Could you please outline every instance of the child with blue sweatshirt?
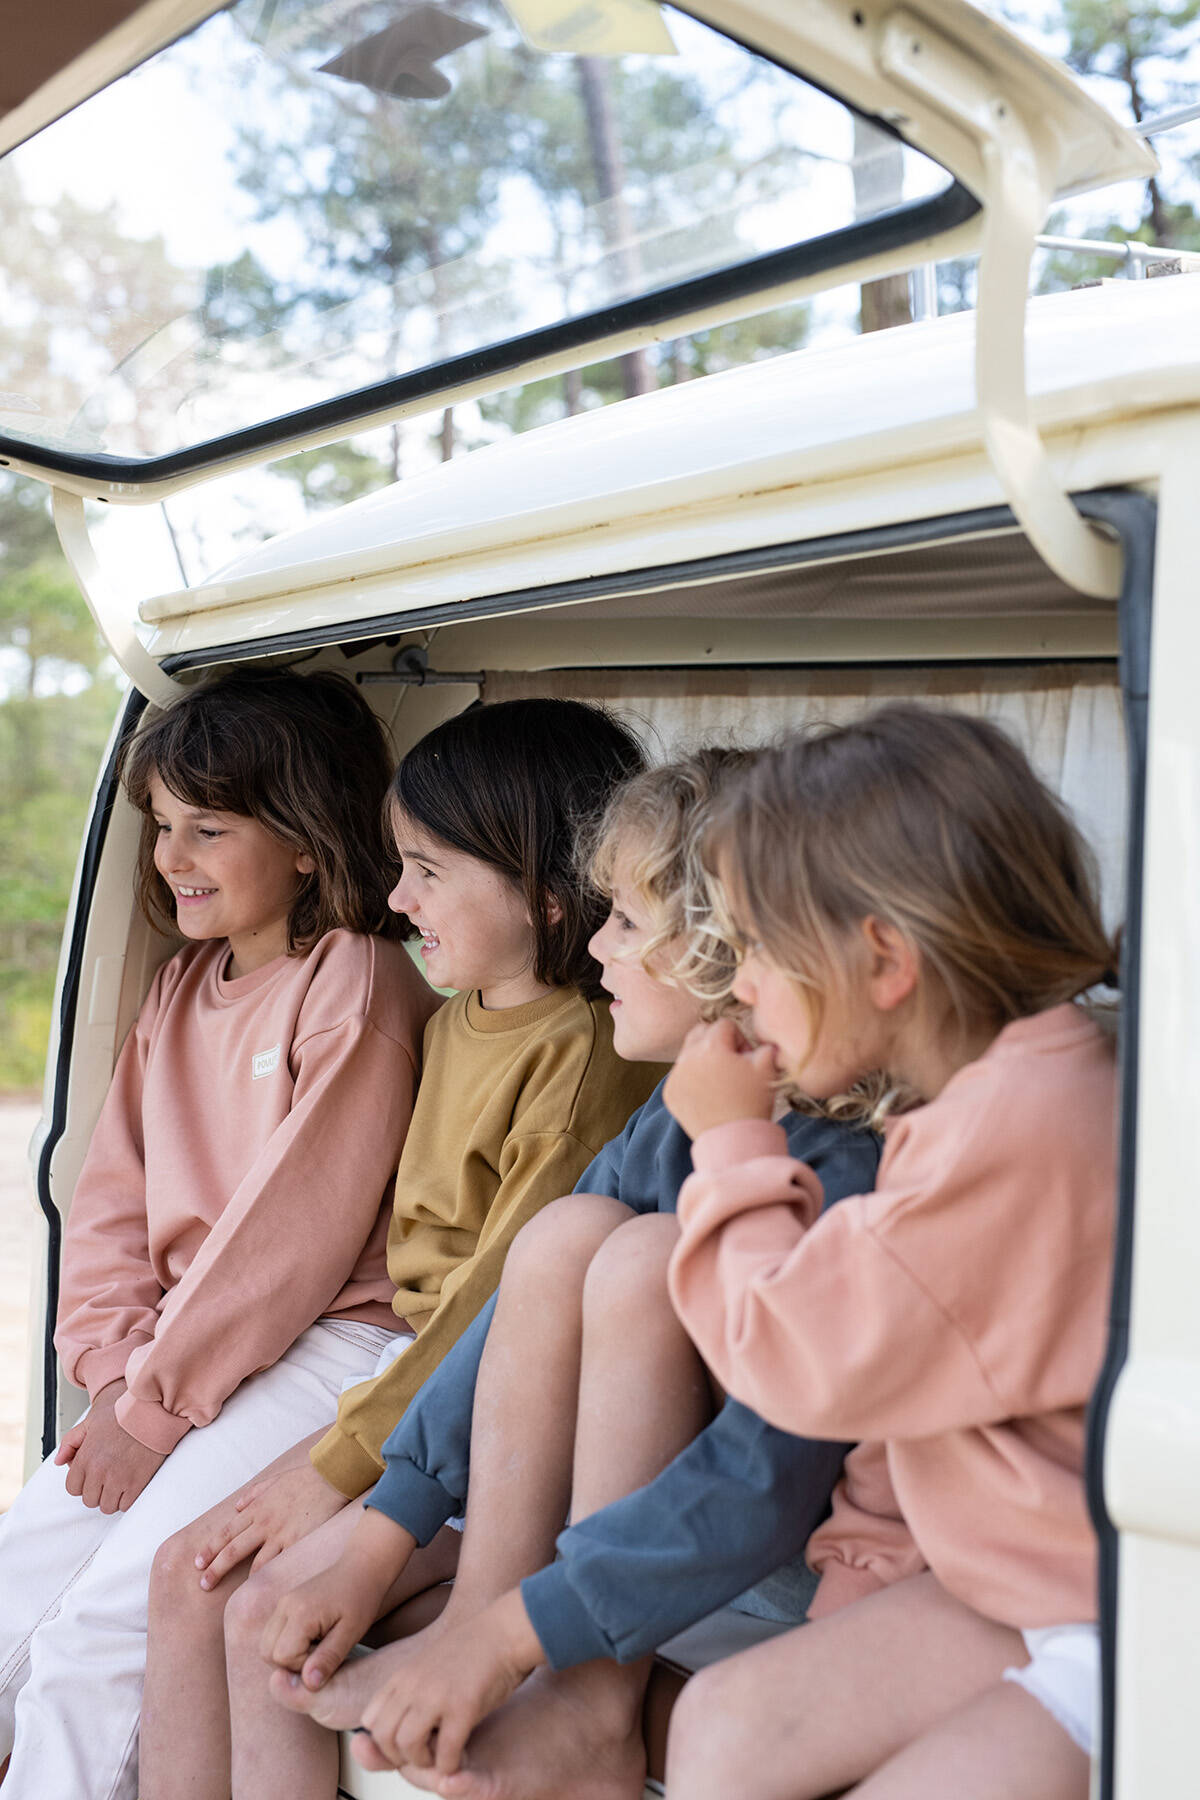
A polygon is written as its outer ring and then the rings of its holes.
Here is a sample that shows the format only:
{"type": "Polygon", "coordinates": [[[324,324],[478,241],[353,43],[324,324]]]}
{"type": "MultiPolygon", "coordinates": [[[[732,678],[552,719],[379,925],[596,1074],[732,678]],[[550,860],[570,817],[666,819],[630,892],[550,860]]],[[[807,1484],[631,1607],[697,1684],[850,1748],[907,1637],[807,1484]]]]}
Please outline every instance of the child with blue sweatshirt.
{"type": "MultiPolygon", "coordinates": [[[[354,1751],[368,1767],[397,1767],[444,1792],[638,1796],[644,1773],[639,1714],[653,1649],[797,1556],[826,1509],[847,1446],[791,1436],[732,1400],[723,1404],[667,1302],[665,1268],[676,1239],[675,1198],[691,1168],[689,1139],[664,1109],[659,1089],[587,1169],[574,1195],[550,1207],[518,1235],[497,1295],[422,1389],[384,1447],[388,1467],[337,1562],[289,1594],[269,1568],[249,1582],[226,1612],[231,1691],[262,1683],[260,1655],[279,1666],[271,1690],[299,1722],[364,1727],[354,1751]],[[387,1603],[411,1558],[465,1508],[469,1474],[470,1504],[455,1588],[443,1615],[417,1637],[339,1666],[387,1603]],[[470,1767],[453,1774],[469,1732],[536,1668],[541,1671],[471,1739],[470,1767]],[[428,1743],[431,1712],[441,1722],[436,1747],[428,1743]]],[[[612,896],[611,916],[591,944],[613,998],[614,1046],[628,1060],[669,1061],[729,981],[730,957],[717,938],[697,935],[689,843],[719,783],[750,753],[708,751],[637,778],[613,802],[599,838],[593,873],[612,896]]],[[[782,1120],[793,1152],[818,1169],[828,1202],[872,1184],[879,1147],[863,1127],[792,1111],[782,1120]]]]}

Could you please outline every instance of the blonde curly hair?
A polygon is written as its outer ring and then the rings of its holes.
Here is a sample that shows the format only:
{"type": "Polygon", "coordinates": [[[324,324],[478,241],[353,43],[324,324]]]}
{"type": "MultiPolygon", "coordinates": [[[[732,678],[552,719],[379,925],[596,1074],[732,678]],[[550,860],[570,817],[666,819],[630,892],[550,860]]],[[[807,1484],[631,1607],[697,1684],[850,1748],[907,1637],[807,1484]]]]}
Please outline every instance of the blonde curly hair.
{"type": "MultiPolygon", "coordinates": [[[[735,1015],[742,1030],[752,1037],[747,1018],[731,992],[742,945],[719,882],[705,865],[702,850],[715,805],[736,778],[748,777],[761,750],[755,748],[707,745],[674,762],[649,769],[627,782],[614,794],[584,850],[588,880],[611,900],[617,866],[651,916],[650,934],[636,954],[644,969],[656,980],[678,986],[697,998],[704,1019],[735,1015]]],[[[792,1109],[858,1127],[874,1127],[897,1091],[884,1075],[861,1080],[845,1093],[819,1101],[781,1080],[778,1087],[792,1109]]]]}

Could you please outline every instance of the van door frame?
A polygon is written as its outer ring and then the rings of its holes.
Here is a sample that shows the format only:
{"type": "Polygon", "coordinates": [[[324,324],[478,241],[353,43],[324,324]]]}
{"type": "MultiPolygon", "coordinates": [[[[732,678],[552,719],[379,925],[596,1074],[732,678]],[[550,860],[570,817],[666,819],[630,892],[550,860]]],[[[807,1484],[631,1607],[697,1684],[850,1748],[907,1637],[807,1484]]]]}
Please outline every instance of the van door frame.
{"type": "MultiPolygon", "coordinates": [[[[1154,564],[1158,509],[1154,498],[1131,489],[1110,489],[1072,496],[1082,515],[1113,530],[1123,550],[1123,583],[1118,603],[1119,669],[1128,758],[1125,918],[1121,952],[1120,1135],[1115,1264],[1105,1357],[1089,1409],[1086,1478],[1088,1506],[1099,1538],[1103,1732],[1100,1753],[1100,1800],[1114,1799],[1119,1534],[1105,1507],[1104,1440],[1114,1389],[1128,1355],[1136,1174],[1139,1020],[1147,749],[1154,564]]],[[[168,673],[353,641],[355,634],[375,638],[486,616],[535,611],[568,601],[761,568],[916,546],[975,532],[1016,526],[1011,509],[1001,506],[903,523],[613,576],[439,606],[255,641],[226,644],[163,659],[168,673]]],[[[37,1165],[35,1191],[48,1228],[47,1311],[43,1341],[43,1456],[51,1455],[57,1439],[57,1367],[51,1322],[57,1310],[62,1221],[51,1194],[51,1161],[64,1130],[86,929],[99,862],[117,795],[120,747],[135,729],[148,702],[131,688],[81,849],[76,902],[62,963],[58,1043],[51,1114],[37,1165]]]]}

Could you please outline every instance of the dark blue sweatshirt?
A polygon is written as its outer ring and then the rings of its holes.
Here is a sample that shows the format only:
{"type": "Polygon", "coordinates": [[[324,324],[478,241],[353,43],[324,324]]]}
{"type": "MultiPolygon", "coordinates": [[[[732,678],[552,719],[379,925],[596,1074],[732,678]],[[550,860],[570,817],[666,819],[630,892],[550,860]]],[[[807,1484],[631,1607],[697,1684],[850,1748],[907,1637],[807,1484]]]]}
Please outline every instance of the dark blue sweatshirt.
{"type": "MultiPolygon", "coordinates": [[[[558,1540],[558,1560],[521,1583],[526,1610],[553,1668],[562,1668],[600,1656],[631,1662],[797,1557],[826,1511],[847,1445],[801,1438],[773,1427],[730,1398],[707,1427],[651,1483],[563,1531],[558,1540]]],[[[495,1304],[494,1296],[423,1385],[383,1447],[387,1471],[364,1502],[387,1513],[423,1544],[465,1507],[469,1468],[471,1415],[479,1364],[495,1304]]],[[[691,1166],[690,1141],[662,1104],[662,1084],[585,1171],[575,1191],[612,1196],[639,1213],[672,1212],[691,1166]]],[[[810,1164],[821,1178],[827,1204],[873,1188],[880,1147],[872,1134],[790,1112],[783,1121],[792,1153],[810,1164]]]]}

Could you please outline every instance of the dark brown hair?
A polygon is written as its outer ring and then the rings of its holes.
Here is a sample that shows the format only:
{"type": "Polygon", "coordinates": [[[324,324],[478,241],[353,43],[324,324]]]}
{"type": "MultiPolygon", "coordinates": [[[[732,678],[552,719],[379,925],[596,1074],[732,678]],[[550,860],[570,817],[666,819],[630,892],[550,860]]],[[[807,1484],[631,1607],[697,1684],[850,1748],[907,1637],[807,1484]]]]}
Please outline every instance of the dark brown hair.
{"type": "Polygon", "coordinates": [[[1100,917],[1094,859],[1061,803],[1037,778],[1024,754],[1000,728],[962,713],[894,703],[849,726],[808,731],[762,754],[724,797],[703,849],[706,864],[772,960],[799,984],[818,1022],[824,999],[836,983],[848,935],[869,914],[892,923],[914,945],[960,1025],[1003,1024],[1073,998],[1097,984],[1113,985],[1116,953],[1100,917]]]}
{"type": "Polygon", "coordinates": [[[586,948],[607,909],[598,891],[579,872],[575,848],[580,835],[603,809],[616,786],[644,767],[641,746],[630,731],[602,708],[573,700],[529,699],[473,706],[429,732],[403,757],[392,783],[391,801],[418,826],[453,849],[481,860],[508,878],[522,894],[534,927],[534,979],[555,987],[577,987],[588,999],[600,995],[599,967],[586,948]],[[562,918],[553,924],[546,913],[549,901],[557,902],[562,918]]]}
{"type": "Polygon", "coordinates": [[[412,935],[408,920],[390,913],[385,902],[399,870],[381,815],[393,764],[381,724],[356,689],[339,674],[318,671],[304,677],[279,669],[237,668],[193,689],[124,745],[119,771],[131,803],[145,814],[139,851],[138,898],[144,914],[156,929],[170,931],[175,923],[175,898],[153,864],[157,826],[150,812],[149,786],[155,774],[180,801],[195,807],[252,818],[283,843],[313,859],[316,872],[303,878],[288,919],[288,953],[305,950],[335,927],[394,937],[412,935]]]}

